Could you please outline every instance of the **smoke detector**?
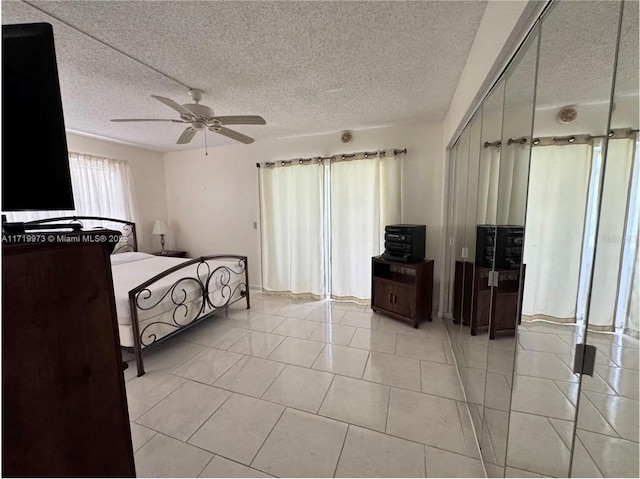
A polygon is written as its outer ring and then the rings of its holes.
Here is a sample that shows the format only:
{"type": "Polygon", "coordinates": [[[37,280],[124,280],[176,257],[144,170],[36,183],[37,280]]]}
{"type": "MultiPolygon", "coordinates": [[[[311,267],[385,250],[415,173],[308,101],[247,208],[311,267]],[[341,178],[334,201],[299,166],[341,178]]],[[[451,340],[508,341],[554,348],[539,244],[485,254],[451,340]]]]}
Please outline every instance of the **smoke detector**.
{"type": "Polygon", "coordinates": [[[562,108],[558,114],[558,121],[562,124],[568,124],[574,121],[577,117],[577,110],[572,107],[566,107],[562,108]]]}
{"type": "Polygon", "coordinates": [[[341,141],[342,143],[347,144],[351,142],[352,140],[352,136],[351,132],[347,131],[346,131],[341,134],[341,141]]]}

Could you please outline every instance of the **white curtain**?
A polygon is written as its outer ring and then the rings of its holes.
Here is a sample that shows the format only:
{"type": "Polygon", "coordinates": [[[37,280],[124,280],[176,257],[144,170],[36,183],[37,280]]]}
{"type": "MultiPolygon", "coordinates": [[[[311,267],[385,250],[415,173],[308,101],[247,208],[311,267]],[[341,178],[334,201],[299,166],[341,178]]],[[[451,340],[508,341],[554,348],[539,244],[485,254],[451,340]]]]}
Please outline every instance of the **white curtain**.
{"type": "Polygon", "coordinates": [[[500,159],[501,153],[500,149],[493,147],[482,148],[478,177],[477,212],[477,224],[496,224],[496,210],[500,168],[500,159]]]}
{"type": "Polygon", "coordinates": [[[388,155],[382,158],[336,162],[331,164],[331,297],[338,299],[348,299],[366,302],[371,298],[371,258],[382,253],[384,249],[384,227],[388,224],[400,223],[401,213],[401,163],[397,157],[388,155]]]}
{"type": "Polygon", "coordinates": [[[497,208],[497,224],[510,225],[524,225],[525,203],[527,199],[527,185],[529,161],[529,146],[516,143],[509,145],[503,144],[500,156],[497,208]]]}
{"type": "Polygon", "coordinates": [[[634,157],[632,186],[629,198],[627,223],[620,283],[620,295],[618,299],[618,308],[616,314],[616,323],[624,328],[624,333],[638,338],[640,334],[640,315],[639,306],[640,284],[640,150],[640,142],[636,140],[634,157]]]}
{"type": "MultiPolygon", "coordinates": [[[[635,144],[635,139],[614,139],[609,141],[604,176],[598,231],[598,238],[595,256],[588,323],[590,329],[605,331],[615,331],[614,318],[616,307],[622,256],[623,251],[628,198],[635,144]]],[[[630,210],[629,215],[638,214],[630,210]]]]}
{"type": "Polygon", "coordinates": [[[291,166],[259,169],[262,234],[262,259],[263,289],[267,292],[286,293],[320,298],[325,295],[324,255],[324,207],[324,169],[322,165],[297,165],[291,166]]]}
{"type": "MultiPolygon", "coordinates": [[[[104,158],[69,152],[69,162],[75,207],[74,211],[36,211],[7,213],[7,221],[27,221],[62,216],[97,216],[128,220],[135,222],[137,218],[135,200],[134,187],[129,165],[127,161],[104,158]]],[[[85,224],[85,228],[93,225],[85,224]]]]}
{"type": "Polygon", "coordinates": [[[565,322],[575,322],[583,234],[592,150],[592,145],[575,145],[535,147],[532,151],[528,195],[525,245],[523,261],[526,265],[525,284],[523,300],[523,315],[540,317],[565,322]]]}

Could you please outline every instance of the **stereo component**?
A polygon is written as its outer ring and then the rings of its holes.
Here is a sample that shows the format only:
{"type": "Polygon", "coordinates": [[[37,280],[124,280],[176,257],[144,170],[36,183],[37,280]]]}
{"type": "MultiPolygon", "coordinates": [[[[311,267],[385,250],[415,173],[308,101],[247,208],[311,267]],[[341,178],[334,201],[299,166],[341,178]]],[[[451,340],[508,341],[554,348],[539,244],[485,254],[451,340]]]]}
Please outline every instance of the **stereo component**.
{"type": "Polygon", "coordinates": [[[522,262],[523,243],[524,227],[516,225],[477,225],[476,250],[476,265],[491,268],[495,257],[495,267],[503,269],[515,269],[519,268],[522,262]]]}
{"type": "Polygon", "coordinates": [[[382,256],[385,259],[392,261],[407,263],[411,263],[423,260],[425,256],[426,232],[426,225],[404,224],[398,224],[396,225],[387,225],[385,228],[385,251],[382,256]]]}

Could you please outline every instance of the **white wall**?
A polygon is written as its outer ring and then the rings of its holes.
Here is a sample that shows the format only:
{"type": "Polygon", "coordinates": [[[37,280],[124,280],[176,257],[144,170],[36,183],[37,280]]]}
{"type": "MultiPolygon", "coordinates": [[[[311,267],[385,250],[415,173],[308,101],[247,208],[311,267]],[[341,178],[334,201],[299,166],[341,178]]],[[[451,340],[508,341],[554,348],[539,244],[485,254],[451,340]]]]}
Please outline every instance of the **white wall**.
{"type": "MultiPolygon", "coordinates": [[[[186,250],[193,256],[206,254],[231,253],[247,255],[249,259],[251,286],[261,285],[260,264],[260,229],[253,229],[253,222],[259,222],[258,172],[256,162],[292,159],[296,158],[393,148],[407,148],[408,152],[403,161],[403,222],[427,224],[427,255],[439,261],[440,239],[443,222],[442,213],[443,186],[441,181],[443,164],[442,123],[429,123],[354,131],[352,144],[341,144],[339,133],[263,141],[248,145],[234,145],[211,148],[207,157],[202,149],[164,153],[164,157],[168,210],[175,246],[186,250]]],[[[434,298],[438,297],[437,285],[434,298]]]]}
{"type": "Polygon", "coordinates": [[[68,151],[129,161],[134,184],[138,214],[137,223],[137,230],[139,250],[149,252],[160,250],[159,240],[151,234],[155,219],[167,219],[167,208],[163,159],[162,153],[141,148],[90,137],[67,133],[68,151]]]}

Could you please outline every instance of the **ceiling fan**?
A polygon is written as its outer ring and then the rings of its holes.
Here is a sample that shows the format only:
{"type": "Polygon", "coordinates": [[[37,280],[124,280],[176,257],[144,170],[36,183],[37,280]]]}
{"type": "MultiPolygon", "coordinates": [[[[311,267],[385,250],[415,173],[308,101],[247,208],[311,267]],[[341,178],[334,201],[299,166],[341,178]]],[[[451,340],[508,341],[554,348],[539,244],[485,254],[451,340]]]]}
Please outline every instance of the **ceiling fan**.
{"type": "Polygon", "coordinates": [[[265,121],[262,117],[254,115],[222,116],[215,116],[213,109],[205,105],[200,104],[203,92],[197,89],[190,89],[189,94],[194,102],[182,105],[168,98],[152,95],[151,97],[177,111],[180,115],[180,119],[112,119],[113,122],[144,122],[149,121],[156,122],[160,121],[189,124],[177,140],[177,144],[188,144],[198,131],[207,129],[245,144],[253,143],[254,139],[241,133],[226,127],[226,125],[266,125],[265,121]]]}

